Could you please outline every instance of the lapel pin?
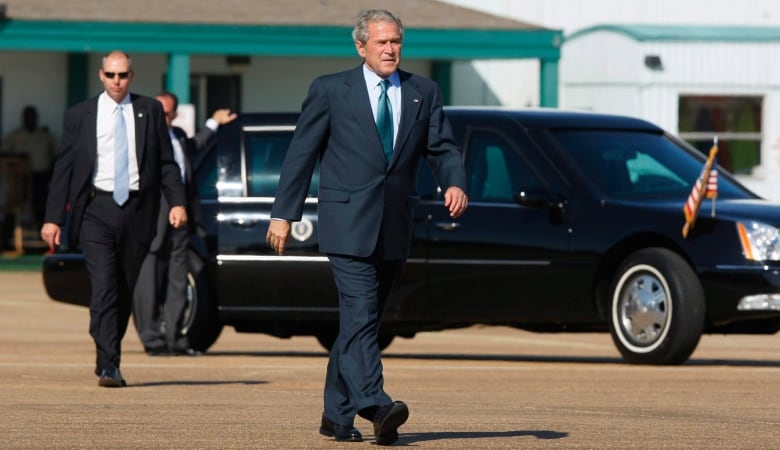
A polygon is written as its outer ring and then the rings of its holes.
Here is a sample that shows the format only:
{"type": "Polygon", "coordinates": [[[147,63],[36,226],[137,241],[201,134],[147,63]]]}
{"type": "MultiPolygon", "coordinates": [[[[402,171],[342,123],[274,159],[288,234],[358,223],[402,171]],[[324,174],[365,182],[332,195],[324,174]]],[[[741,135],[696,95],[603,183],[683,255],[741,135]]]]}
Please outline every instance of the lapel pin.
{"type": "Polygon", "coordinates": [[[138,117],[141,118],[143,117],[143,113],[138,113],[138,117]]]}
{"type": "Polygon", "coordinates": [[[419,103],[420,101],[419,99],[415,98],[413,100],[414,103],[419,103]]]}

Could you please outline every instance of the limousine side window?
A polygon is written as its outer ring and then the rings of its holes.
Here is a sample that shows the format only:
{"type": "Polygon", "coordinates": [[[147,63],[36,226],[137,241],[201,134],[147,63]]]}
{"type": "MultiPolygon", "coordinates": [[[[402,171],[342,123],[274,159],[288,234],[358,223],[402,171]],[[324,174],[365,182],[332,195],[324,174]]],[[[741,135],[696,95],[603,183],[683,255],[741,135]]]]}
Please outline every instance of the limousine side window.
{"type": "MultiPolygon", "coordinates": [[[[286,152],[292,138],[292,131],[265,131],[263,132],[249,133],[245,134],[245,159],[247,175],[247,197],[275,197],[279,176],[286,152]]],[[[313,176],[308,195],[312,197],[316,196],[318,184],[318,171],[316,167],[313,176]]]]}
{"type": "Polygon", "coordinates": [[[542,186],[527,164],[505,138],[494,133],[482,131],[478,131],[471,134],[467,147],[465,166],[469,183],[469,200],[476,202],[501,203],[510,203],[514,201],[515,193],[523,189],[542,186]]]}
{"type": "Polygon", "coordinates": [[[207,152],[203,154],[202,158],[198,164],[194,164],[195,168],[193,178],[194,183],[198,191],[198,195],[201,200],[208,199],[215,199],[218,197],[217,182],[217,152],[215,148],[210,148],[207,152]]]}

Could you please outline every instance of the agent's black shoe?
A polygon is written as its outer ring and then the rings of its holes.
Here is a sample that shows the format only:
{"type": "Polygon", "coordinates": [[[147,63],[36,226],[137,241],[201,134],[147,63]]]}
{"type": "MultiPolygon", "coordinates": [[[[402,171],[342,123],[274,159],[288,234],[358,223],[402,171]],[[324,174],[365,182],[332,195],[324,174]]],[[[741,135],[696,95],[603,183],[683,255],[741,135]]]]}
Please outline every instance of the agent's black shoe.
{"type": "Polygon", "coordinates": [[[158,347],[149,347],[145,349],[146,354],[149,356],[167,356],[171,354],[166,346],[160,346],[158,347]]]}
{"type": "Polygon", "coordinates": [[[118,368],[111,366],[104,368],[101,372],[99,380],[98,385],[102,387],[123,387],[127,386],[126,380],[122,377],[121,373],[118,368]]]}
{"type": "Polygon", "coordinates": [[[362,442],[363,440],[361,432],[352,426],[345,426],[336,424],[331,421],[323,414],[319,431],[323,435],[329,437],[334,437],[336,441],[343,442],[362,442]]]}
{"type": "Polygon", "coordinates": [[[174,348],[171,353],[172,354],[178,356],[199,356],[203,353],[199,351],[192,348],[174,348]]]}
{"type": "Polygon", "coordinates": [[[378,409],[373,420],[375,440],[377,445],[390,445],[397,441],[399,436],[397,430],[399,427],[407,421],[409,414],[408,408],[404,402],[400,401],[396,401],[389,405],[383,406],[378,409]]]}

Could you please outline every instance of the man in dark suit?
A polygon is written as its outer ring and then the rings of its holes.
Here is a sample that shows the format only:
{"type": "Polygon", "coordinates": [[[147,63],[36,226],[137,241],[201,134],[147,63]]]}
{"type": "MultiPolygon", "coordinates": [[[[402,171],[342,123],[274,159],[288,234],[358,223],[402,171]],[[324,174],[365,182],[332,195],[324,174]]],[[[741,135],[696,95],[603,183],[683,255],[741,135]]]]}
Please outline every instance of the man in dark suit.
{"type": "Polygon", "coordinates": [[[177,116],[178,98],[175,94],[165,91],[155,97],[162,104],[169,135],[173,147],[174,157],[180,168],[187,195],[188,227],[174,228],[170,226],[165,210],[167,205],[165,197],[161,198],[162,207],[157,224],[157,233],[151,245],[149,254],[143,264],[135,293],[135,322],[146,353],[152,356],[167,355],[198,355],[198,351],[192,348],[187,335],[183,333],[187,300],[186,296],[188,265],[187,253],[190,233],[195,232],[197,224],[201,221],[200,201],[192,177],[191,159],[194,154],[207,148],[219,126],[229,123],[237,117],[228,109],[218,109],[194,137],[190,139],[184,130],[171,124],[177,116]]]}
{"type": "Polygon", "coordinates": [[[362,435],[352,424],[356,415],[373,422],[374,437],[378,445],[390,445],[398,439],[397,428],[407,420],[409,412],[405,402],[395,401],[384,391],[380,350],[377,343],[377,331],[388,294],[398,279],[409,250],[413,228],[412,212],[417,201],[415,183],[420,156],[424,157],[435,173],[444,191],[444,205],[455,218],[466,210],[465,177],[460,151],[442,109],[442,97],[439,87],[431,80],[399,70],[403,32],[401,21],[386,10],[370,10],[359,15],[353,33],[355,46],[364,63],[354,69],[317,78],[312,82],[283,166],[266,240],[280,256],[290,236],[290,222],[299,220],[315,163],[320,160],[318,218],[320,250],[328,255],[340,296],[339,304],[340,322],[339,335],[331,350],[324,389],[324,409],[319,432],[340,441],[362,441],[362,435]]]}
{"type": "Polygon", "coordinates": [[[112,51],[103,57],[99,77],[106,91],[97,96],[74,106],[64,114],[62,138],[55,163],[41,236],[52,250],[60,243],[61,228],[69,208],[71,213],[68,238],[72,249],[81,246],[91,282],[90,315],[90,333],[96,345],[96,370],[101,387],[119,387],[127,385],[120,371],[121,345],[130,317],[132,292],[140,265],[154,236],[161,189],[170,204],[169,223],[176,228],[186,225],[185,193],[178,167],[174,159],[161,105],[156,99],[130,94],[129,89],[133,76],[130,56],[120,51],[112,51]]]}

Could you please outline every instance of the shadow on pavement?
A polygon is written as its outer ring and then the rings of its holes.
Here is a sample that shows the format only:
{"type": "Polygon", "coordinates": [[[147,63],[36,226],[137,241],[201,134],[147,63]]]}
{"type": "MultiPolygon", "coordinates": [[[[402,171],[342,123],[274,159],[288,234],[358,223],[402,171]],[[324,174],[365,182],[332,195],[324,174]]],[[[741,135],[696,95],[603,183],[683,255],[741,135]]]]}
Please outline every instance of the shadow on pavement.
{"type": "Polygon", "coordinates": [[[395,443],[396,446],[420,442],[442,440],[465,439],[508,438],[514,438],[528,436],[534,437],[540,440],[547,440],[562,439],[568,437],[569,433],[545,430],[516,430],[518,431],[487,432],[457,432],[411,433],[400,433],[399,440],[395,443]]]}
{"type": "MultiPolygon", "coordinates": [[[[619,357],[556,356],[522,355],[501,355],[481,354],[477,355],[463,354],[423,354],[401,353],[383,353],[382,359],[448,360],[480,361],[525,362],[568,363],[611,364],[627,364],[619,357]]],[[[780,367],[780,360],[723,359],[691,358],[680,366],[723,366],[746,367],[780,367]]],[[[210,351],[203,355],[215,357],[226,356],[284,357],[320,357],[327,358],[328,354],[324,350],[320,352],[288,352],[276,351],[272,352],[210,351]]]]}
{"type": "Polygon", "coordinates": [[[201,386],[224,385],[236,384],[237,385],[256,385],[267,384],[266,381],[247,380],[223,381],[210,381],[187,380],[183,381],[169,381],[153,382],[131,383],[128,384],[127,388],[140,387],[176,386],[201,386]]]}

